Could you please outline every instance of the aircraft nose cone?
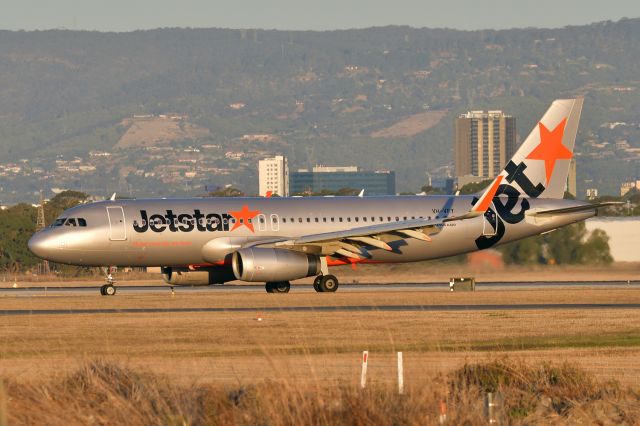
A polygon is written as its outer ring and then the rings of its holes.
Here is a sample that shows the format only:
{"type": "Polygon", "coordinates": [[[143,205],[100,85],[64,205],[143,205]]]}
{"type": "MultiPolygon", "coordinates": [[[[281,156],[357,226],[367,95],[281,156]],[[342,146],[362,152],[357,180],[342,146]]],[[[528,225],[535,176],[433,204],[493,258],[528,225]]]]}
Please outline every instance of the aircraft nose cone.
{"type": "Polygon", "coordinates": [[[49,257],[54,249],[56,248],[54,238],[44,232],[38,232],[31,237],[28,242],[28,247],[31,252],[38,257],[45,259],[49,257]]]}

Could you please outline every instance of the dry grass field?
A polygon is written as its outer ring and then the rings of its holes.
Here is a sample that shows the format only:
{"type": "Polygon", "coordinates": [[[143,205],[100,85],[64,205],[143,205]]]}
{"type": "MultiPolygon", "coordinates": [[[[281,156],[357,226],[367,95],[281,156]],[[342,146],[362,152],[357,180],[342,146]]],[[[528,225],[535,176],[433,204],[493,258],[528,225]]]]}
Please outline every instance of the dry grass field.
{"type": "MultiPolygon", "coordinates": [[[[444,291],[365,292],[326,294],[296,292],[283,295],[255,293],[158,293],[104,297],[98,295],[22,296],[14,294],[0,297],[3,310],[123,308],[238,307],[252,308],[245,312],[73,314],[4,316],[0,334],[0,370],[9,390],[24,386],[36,393],[67,382],[80,374],[104,375],[115,369],[117,375],[151,375],[153,383],[166,381],[179,389],[211,389],[221,390],[284,386],[293,398],[308,399],[318,388],[330,394],[338,392],[343,401],[362,400],[362,393],[352,394],[359,387],[361,351],[370,351],[368,382],[382,405],[391,408],[397,351],[404,352],[406,385],[412,398],[425,395],[437,402],[433,382],[451,380],[465,368],[505,361],[509,365],[539,366],[544,363],[578,369],[600,384],[613,379],[621,384],[613,390],[631,388],[632,404],[640,404],[640,309],[527,310],[434,312],[340,311],[260,311],[266,307],[311,306],[573,303],[640,303],[640,291],[629,289],[484,290],[473,293],[452,293],[444,291]]],[[[296,424],[304,412],[272,424],[296,424]]],[[[349,424],[367,424],[363,419],[349,424]]],[[[264,403],[282,404],[276,400],[264,403]]]]}

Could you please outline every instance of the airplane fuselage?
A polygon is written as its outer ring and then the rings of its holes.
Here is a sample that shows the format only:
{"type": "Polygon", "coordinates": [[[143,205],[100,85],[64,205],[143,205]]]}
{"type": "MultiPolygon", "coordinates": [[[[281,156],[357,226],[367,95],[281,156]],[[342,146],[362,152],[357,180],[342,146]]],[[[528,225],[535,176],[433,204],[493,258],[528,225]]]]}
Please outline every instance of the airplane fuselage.
{"type": "MultiPolygon", "coordinates": [[[[221,264],[229,254],[252,241],[289,238],[414,219],[434,219],[454,216],[469,211],[477,199],[472,196],[389,196],[384,197],[224,198],[154,199],[105,201],[82,205],[65,211],[57,222],[58,226],[51,226],[35,234],[29,245],[36,255],[55,262],[91,266],[180,266],[221,264]]],[[[499,201],[498,197],[483,216],[441,224],[430,236],[431,241],[389,236],[386,242],[392,247],[391,251],[368,246],[366,262],[408,262],[432,259],[470,252],[548,231],[595,215],[595,210],[542,218],[527,214],[534,211],[584,205],[584,202],[550,199],[520,199],[499,201]]],[[[328,260],[330,264],[352,263],[349,259],[334,256],[328,260]]]]}

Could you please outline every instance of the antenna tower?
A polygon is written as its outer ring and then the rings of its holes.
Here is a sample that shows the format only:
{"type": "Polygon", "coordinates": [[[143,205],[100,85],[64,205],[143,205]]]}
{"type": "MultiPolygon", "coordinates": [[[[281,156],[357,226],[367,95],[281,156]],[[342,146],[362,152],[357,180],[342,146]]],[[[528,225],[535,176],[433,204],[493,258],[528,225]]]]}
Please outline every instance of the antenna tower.
{"type": "MultiPolygon", "coordinates": [[[[37,211],[37,217],[36,232],[46,227],[44,209],[44,197],[42,189],[40,192],[40,197],[38,206],[37,211]]],[[[43,260],[38,266],[38,275],[50,275],[50,269],[49,264],[47,260],[43,260]]]]}

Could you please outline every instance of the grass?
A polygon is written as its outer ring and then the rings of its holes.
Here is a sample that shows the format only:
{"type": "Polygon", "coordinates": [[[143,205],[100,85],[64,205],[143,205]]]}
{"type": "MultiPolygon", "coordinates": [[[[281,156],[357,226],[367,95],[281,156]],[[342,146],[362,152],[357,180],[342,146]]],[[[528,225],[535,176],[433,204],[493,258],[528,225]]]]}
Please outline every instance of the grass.
{"type": "Polygon", "coordinates": [[[148,424],[257,425],[291,425],[295,424],[340,425],[426,425],[437,424],[444,404],[449,424],[479,425],[488,423],[483,408],[487,392],[492,392],[498,404],[493,415],[501,424],[568,423],[636,423],[640,421],[640,395],[613,382],[599,383],[583,371],[569,365],[527,364],[505,358],[482,363],[468,363],[446,374],[438,375],[430,380],[412,384],[403,395],[399,395],[394,385],[375,384],[363,390],[349,382],[330,387],[321,383],[298,385],[285,380],[249,385],[196,384],[180,385],[163,376],[138,368],[101,360],[89,362],[61,378],[21,383],[3,378],[5,393],[0,395],[0,416],[12,424],[122,424],[137,425],[148,424]]]}
{"type": "Polygon", "coordinates": [[[375,373],[376,369],[392,369],[394,351],[405,351],[407,374],[425,380],[435,374],[457,368],[469,360],[480,361],[496,354],[511,354],[533,362],[548,359],[574,362],[600,378],[615,378],[626,384],[640,386],[640,365],[631,361],[640,358],[640,317],[635,310],[574,310],[478,312],[259,312],[263,306],[379,305],[397,304],[586,303],[631,303],[640,301],[640,294],[636,289],[586,290],[509,290],[456,293],[432,291],[317,294],[310,292],[294,292],[284,295],[221,293],[178,293],[172,298],[170,294],[120,295],[107,299],[98,295],[33,297],[7,296],[0,298],[4,309],[57,309],[152,307],[254,307],[256,311],[203,313],[43,315],[4,317],[5,324],[0,330],[0,369],[22,380],[64,373],[96,357],[143,366],[178,381],[184,379],[249,383],[284,378],[297,382],[309,382],[311,370],[327,382],[337,382],[346,376],[357,378],[359,352],[369,349],[377,362],[372,367],[374,380],[389,381],[388,375],[375,373]]]}

